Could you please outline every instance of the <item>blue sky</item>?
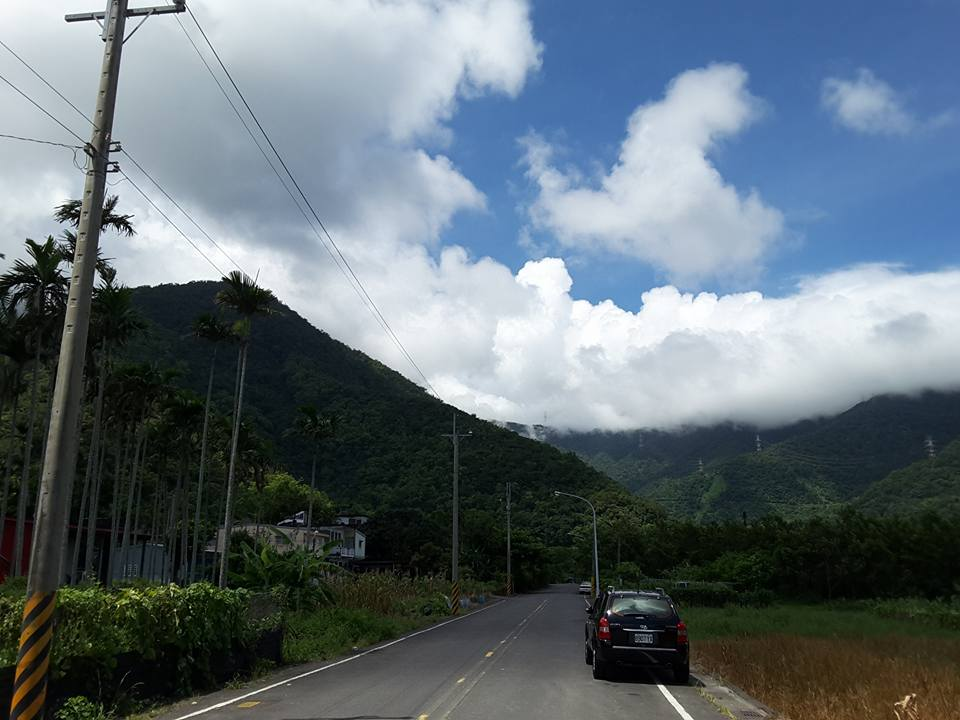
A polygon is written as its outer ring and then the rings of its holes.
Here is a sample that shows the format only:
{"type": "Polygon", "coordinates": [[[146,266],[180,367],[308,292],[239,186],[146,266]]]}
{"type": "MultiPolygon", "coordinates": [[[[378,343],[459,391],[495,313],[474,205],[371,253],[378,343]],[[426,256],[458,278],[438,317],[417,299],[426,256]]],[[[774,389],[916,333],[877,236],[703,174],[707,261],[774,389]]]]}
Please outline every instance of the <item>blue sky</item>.
{"type": "MultiPolygon", "coordinates": [[[[765,117],[727,142],[711,157],[723,176],[740,190],[756,188],[766,202],[784,212],[788,235],[765,261],[766,269],[750,287],[776,295],[791,287],[796,276],[864,262],[894,262],[925,271],[960,261],[960,202],[955,201],[960,179],[960,117],[946,126],[893,137],[864,135],[839,126],[820,104],[821,84],[827,76],[851,76],[865,66],[898,92],[906,109],[922,121],[960,108],[960,83],[955,82],[960,53],[955,31],[960,25],[960,4],[946,2],[824,3],[609,2],[589,3],[536,3],[532,17],[538,38],[544,43],[543,66],[517,100],[497,97],[468,101],[452,124],[457,138],[449,154],[489,198],[490,213],[459,218],[449,237],[519,268],[529,255],[515,242],[526,217],[516,209],[529,195],[515,139],[533,128],[565,145],[568,161],[588,170],[594,162],[607,168],[616,158],[628,116],[638,105],[661,98],[667,83],[681,72],[717,61],[739,63],[749,74],[749,91],[766,102],[765,117]]],[[[610,297],[623,307],[638,309],[640,292],[666,279],[642,261],[593,255],[570,265],[577,295],[595,302],[610,297]]],[[[741,290],[737,283],[707,282],[688,289],[741,290]]]]}
{"type": "MultiPolygon", "coordinates": [[[[530,0],[272,0],[270,13],[256,0],[192,0],[192,7],[367,290],[442,399],[483,418],[582,428],[672,427],[732,420],[769,426],[836,412],[879,393],[960,388],[960,202],[960,98],[957,2],[537,2],[530,0]]],[[[140,231],[132,241],[104,237],[104,249],[128,285],[212,279],[235,262],[319,328],[427,385],[374,319],[276,181],[183,34],[203,44],[192,19],[152,18],[124,47],[115,136],[230,255],[223,255],[122,156],[121,165],[168,215],[164,217],[121,178],[113,188],[140,231]],[[188,245],[169,218],[216,262],[216,269],[188,245]]],[[[89,10],[89,0],[0,2],[0,36],[84,110],[92,108],[102,47],[96,26],[64,23],[62,14],[89,10]]],[[[56,233],[49,209],[83,189],[70,149],[0,141],[0,252],[21,257],[23,238],[56,233]]],[[[0,132],[71,143],[75,140],[4,86],[0,86],[0,132]]],[[[9,54],[0,51],[0,72],[85,137],[90,128],[9,54]]]]}

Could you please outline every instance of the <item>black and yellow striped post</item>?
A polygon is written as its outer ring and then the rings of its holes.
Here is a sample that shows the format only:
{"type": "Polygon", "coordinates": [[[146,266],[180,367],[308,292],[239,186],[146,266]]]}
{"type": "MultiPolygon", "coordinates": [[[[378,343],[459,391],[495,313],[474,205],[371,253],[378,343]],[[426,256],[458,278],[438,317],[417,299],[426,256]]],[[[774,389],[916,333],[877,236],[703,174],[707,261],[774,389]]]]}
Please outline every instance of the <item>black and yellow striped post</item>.
{"type": "Polygon", "coordinates": [[[508,576],[506,586],[506,596],[513,596],[513,583],[512,576],[508,576]]]}
{"type": "Polygon", "coordinates": [[[37,592],[30,596],[25,605],[21,629],[20,643],[10,713],[10,720],[33,720],[42,716],[46,698],[51,641],[53,632],[53,615],[56,603],[56,592],[37,592]]]}
{"type": "Polygon", "coordinates": [[[451,594],[451,610],[450,608],[451,615],[457,615],[460,607],[461,589],[459,581],[458,581],[453,584],[451,594]]]}

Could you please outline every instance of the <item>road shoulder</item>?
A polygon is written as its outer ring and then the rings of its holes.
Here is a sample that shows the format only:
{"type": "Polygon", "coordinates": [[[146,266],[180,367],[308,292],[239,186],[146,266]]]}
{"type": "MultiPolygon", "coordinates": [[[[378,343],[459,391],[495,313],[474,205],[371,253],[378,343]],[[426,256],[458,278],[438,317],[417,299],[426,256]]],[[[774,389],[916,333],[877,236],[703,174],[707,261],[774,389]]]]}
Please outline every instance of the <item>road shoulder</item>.
{"type": "Polygon", "coordinates": [[[779,713],[755,699],[739,688],[716,678],[694,667],[691,676],[691,682],[708,701],[729,717],[735,720],[758,720],[773,719],[781,717],[779,713]]]}

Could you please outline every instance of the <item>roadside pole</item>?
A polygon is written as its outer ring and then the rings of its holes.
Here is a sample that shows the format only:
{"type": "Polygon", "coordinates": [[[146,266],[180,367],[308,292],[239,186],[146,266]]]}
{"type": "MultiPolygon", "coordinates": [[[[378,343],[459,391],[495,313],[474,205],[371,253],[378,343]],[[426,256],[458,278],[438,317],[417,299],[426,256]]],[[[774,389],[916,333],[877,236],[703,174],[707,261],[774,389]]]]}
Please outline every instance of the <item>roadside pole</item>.
{"type": "Polygon", "coordinates": [[[71,277],[42,473],[32,555],[27,584],[27,594],[22,622],[10,715],[10,720],[31,720],[42,717],[45,707],[56,595],[62,576],[62,551],[77,456],[77,438],[82,395],[82,380],[106,179],[110,166],[109,155],[126,18],[132,13],[148,17],[153,14],[184,11],[182,2],[162,8],[149,8],[128,13],[128,0],[111,0],[105,12],[66,16],[67,21],[102,20],[105,45],[91,140],[86,150],[89,157],[83,194],[74,261],[71,277]]]}
{"type": "Polygon", "coordinates": [[[508,480],[506,484],[506,528],[507,550],[507,565],[506,592],[507,596],[512,596],[513,592],[512,563],[511,540],[511,484],[508,480]]]}
{"type": "Polygon", "coordinates": [[[461,594],[459,571],[459,443],[460,439],[472,436],[472,432],[460,435],[457,430],[456,411],[453,416],[453,432],[444,436],[451,438],[453,443],[453,488],[452,521],[451,596],[451,606],[450,611],[452,615],[458,614],[461,594]]]}

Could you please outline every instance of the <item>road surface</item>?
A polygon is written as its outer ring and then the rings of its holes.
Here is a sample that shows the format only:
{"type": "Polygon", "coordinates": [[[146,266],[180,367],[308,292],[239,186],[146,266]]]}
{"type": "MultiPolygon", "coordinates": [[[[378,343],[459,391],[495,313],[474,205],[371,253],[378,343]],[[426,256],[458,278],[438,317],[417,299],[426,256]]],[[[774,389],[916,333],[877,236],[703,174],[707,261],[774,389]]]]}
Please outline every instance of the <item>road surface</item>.
{"type": "Polygon", "coordinates": [[[338,661],[301,667],[278,678],[241,690],[223,691],[163,714],[162,720],[374,720],[488,720],[506,718],[538,720],[574,718],[626,718],[648,720],[719,720],[722,716],[691,686],[672,685],[669,672],[662,675],[640,670],[617,674],[612,681],[594,681],[583,655],[584,602],[572,586],[552,586],[548,591],[515,597],[453,621],[338,661]]]}

